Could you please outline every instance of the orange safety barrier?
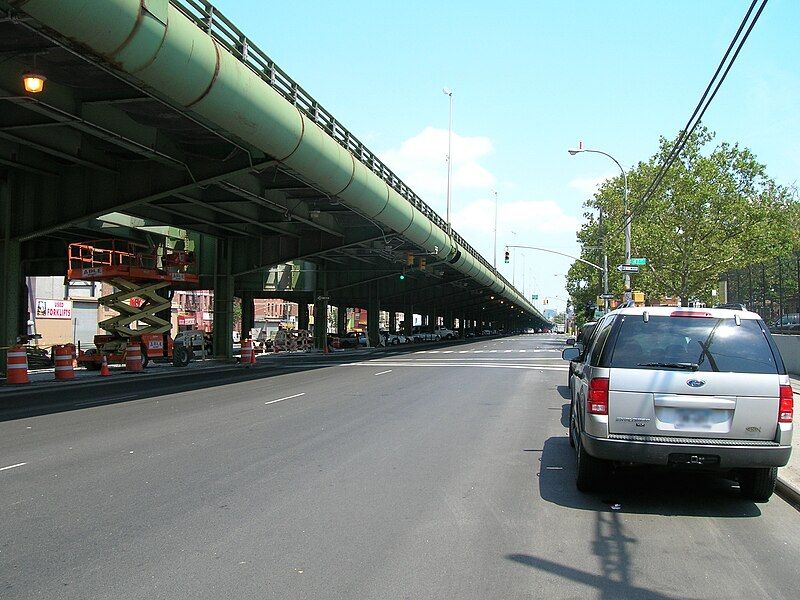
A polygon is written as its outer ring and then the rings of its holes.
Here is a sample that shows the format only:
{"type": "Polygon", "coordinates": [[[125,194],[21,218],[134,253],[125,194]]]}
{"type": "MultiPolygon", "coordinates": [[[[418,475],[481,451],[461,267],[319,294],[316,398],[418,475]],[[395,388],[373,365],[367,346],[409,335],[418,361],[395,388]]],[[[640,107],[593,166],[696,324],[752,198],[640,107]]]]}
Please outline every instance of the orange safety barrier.
{"type": "Polygon", "coordinates": [[[9,348],[7,352],[7,375],[6,384],[14,385],[17,384],[25,384],[29,383],[28,372],[27,356],[25,347],[21,345],[17,345],[9,348]]]}
{"type": "Polygon", "coordinates": [[[59,345],[54,346],[55,380],[70,380],[75,378],[73,364],[74,352],[75,346],[71,344],[59,345]]]}
{"type": "Polygon", "coordinates": [[[127,345],[126,352],[126,371],[136,373],[143,372],[143,365],[141,351],[141,345],[137,342],[131,342],[127,345]]]}
{"type": "Polygon", "coordinates": [[[244,366],[249,367],[251,363],[253,357],[252,340],[242,340],[241,345],[240,364],[244,366]]]}

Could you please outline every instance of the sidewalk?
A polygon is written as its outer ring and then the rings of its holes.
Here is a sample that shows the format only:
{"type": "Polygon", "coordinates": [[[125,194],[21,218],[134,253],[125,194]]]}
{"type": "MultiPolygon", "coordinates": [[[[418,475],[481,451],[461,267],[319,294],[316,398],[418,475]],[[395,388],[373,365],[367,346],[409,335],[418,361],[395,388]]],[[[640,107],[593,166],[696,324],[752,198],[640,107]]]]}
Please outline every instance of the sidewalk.
{"type": "Polygon", "coordinates": [[[800,401],[800,376],[791,375],[790,379],[795,395],[795,406],[793,423],[794,427],[793,436],[793,448],[791,457],[789,463],[784,467],[779,469],[778,480],[778,487],[779,491],[796,502],[800,503],[800,411],[798,405],[800,401]]]}

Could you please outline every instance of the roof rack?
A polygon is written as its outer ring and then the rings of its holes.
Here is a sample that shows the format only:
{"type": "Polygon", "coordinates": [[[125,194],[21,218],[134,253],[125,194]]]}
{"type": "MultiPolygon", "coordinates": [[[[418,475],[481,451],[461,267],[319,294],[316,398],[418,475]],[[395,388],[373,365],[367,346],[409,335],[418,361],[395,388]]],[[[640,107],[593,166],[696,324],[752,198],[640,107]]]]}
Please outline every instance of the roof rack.
{"type": "Polygon", "coordinates": [[[715,309],[727,309],[732,310],[747,311],[746,306],[742,303],[722,303],[724,304],[719,304],[712,307],[715,309]]]}

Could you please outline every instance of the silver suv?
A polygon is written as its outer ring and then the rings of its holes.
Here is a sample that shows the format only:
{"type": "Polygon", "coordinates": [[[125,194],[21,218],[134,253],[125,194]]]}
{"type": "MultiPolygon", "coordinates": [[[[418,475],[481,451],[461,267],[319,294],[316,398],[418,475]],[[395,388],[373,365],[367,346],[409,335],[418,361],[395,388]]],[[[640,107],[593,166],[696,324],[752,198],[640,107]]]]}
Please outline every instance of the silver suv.
{"type": "Polygon", "coordinates": [[[734,474],[744,496],[757,501],[767,501],[774,491],[778,467],[787,464],[791,449],[793,400],[792,390],[781,356],[765,324],[757,314],[742,310],[659,307],[630,307],[611,312],[600,320],[586,344],[563,350],[562,358],[573,361],[569,438],[577,453],[577,487],[582,491],[594,490],[604,481],[613,463],[640,463],[734,474]]]}

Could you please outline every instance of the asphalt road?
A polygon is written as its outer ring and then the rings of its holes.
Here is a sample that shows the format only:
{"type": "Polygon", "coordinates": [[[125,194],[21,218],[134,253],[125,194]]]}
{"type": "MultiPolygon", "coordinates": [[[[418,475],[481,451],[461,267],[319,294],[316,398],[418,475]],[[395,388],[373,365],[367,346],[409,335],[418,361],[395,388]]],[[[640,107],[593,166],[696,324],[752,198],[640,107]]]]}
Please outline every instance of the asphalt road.
{"type": "Polygon", "coordinates": [[[0,599],[364,598],[800,598],[800,513],[777,496],[764,505],[742,500],[732,482],[638,470],[620,473],[605,494],[582,495],[574,487],[574,458],[563,429],[565,365],[558,359],[564,337],[536,335],[472,343],[370,359],[340,359],[330,367],[326,357],[293,360],[291,368],[267,369],[234,379],[214,375],[209,389],[169,382],[104,393],[104,399],[118,402],[0,423],[0,599]]]}

